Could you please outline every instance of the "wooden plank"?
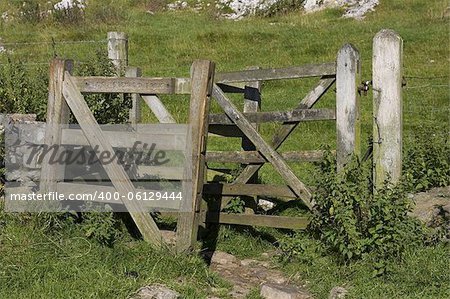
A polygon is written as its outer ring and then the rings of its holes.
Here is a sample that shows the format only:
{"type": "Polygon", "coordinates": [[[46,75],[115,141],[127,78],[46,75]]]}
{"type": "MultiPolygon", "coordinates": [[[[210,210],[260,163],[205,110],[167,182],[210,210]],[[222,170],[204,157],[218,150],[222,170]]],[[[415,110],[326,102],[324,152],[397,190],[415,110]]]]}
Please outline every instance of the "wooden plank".
{"type": "MultiPolygon", "coordinates": [[[[309,109],[313,107],[315,103],[321,99],[324,94],[328,91],[335,81],[334,77],[331,78],[327,77],[321,79],[316,87],[309,92],[302,100],[296,109],[309,109]]],[[[298,123],[285,123],[278,131],[274,136],[272,141],[272,145],[275,150],[279,148],[290,134],[298,125],[298,123]]],[[[262,165],[248,165],[238,176],[235,181],[237,183],[246,183],[250,177],[262,167],[262,165]]]]}
{"type": "MultiPolygon", "coordinates": [[[[265,163],[268,161],[257,151],[249,151],[245,152],[241,151],[208,151],[206,154],[206,162],[231,163],[253,164],[258,163],[265,163]]],[[[293,162],[310,162],[319,161],[323,159],[325,151],[319,150],[312,150],[310,151],[292,151],[281,153],[280,154],[286,161],[293,162]]]]}
{"type": "MultiPolygon", "coordinates": [[[[106,186],[89,184],[85,183],[71,183],[59,182],[57,185],[56,191],[59,194],[63,194],[66,199],[69,199],[69,196],[86,194],[92,196],[92,200],[88,200],[90,201],[99,203],[110,204],[108,203],[124,205],[122,200],[114,200],[109,201],[105,200],[101,200],[100,193],[107,193],[112,194],[112,198],[114,198],[114,193],[117,192],[115,187],[111,186],[106,186]]],[[[144,209],[169,209],[178,210],[181,204],[180,200],[140,200],[139,205],[144,209]]],[[[136,189],[136,192],[148,192],[163,192],[167,190],[148,190],[136,189]]],[[[123,201],[128,201],[126,194],[123,201]]]]}
{"type": "MultiPolygon", "coordinates": [[[[331,120],[336,120],[336,113],[334,109],[329,109],[323,108],[321,109],[299,109],[287,111],[258,112],[253,112],[243,113],[243,116],[250,122],[256,125],[257,124],[271,122],[282,122],[286,123],[291,122],[310,121],[331,120]]],[[[214,125],[219,124],[225,125],[229,125],[233,124],[226,114],[209,114],[209,120],[210,124],[214,125]]]]}
{"type": "Polygon", "coordinates": [[[287,186],[270,185],[262,184],[227,184],[209,183],[204,185],[203,192],[206,194],[229,196],[246,195],[253,195],[266,196],[286,198],[298,198],[298,196],[287,186]]]}
{"type": "MultiPolygon", "coordinates": [[[[64,75],[66,71],[71,72],[73,64],[73,61],[69,60],[53,59],[50,65],[49,91],[47,107],[47,121],[44,139],[44,144],[50,147],[57,146],[61,143],[61,130],[62,124],[67,124],[69,119],[69,109],[62,95],[64,75]]],[[[55,190],[57,181],[64,178],[64,165],[60,165],[59,163],[49,163],[51,155],[44,155],[41,165],[40,190],[44,194],[55,190]]]]}
{"type": "Polygon", "coordinates": [[[137,78],[115,77],[98,77],[73,77],[74,82],[80,91],[86,93],[128,93],[151,94],[174,94],[174,78],[143,78],[145,77],[137,78]]]}
{"type": "Polygon", "coordinates": [[[170,113],[165,107],[157,95],[143,95],[142,97],[145,102],[154,114],[160,123],[176,123],[175,119],[173,117],[170,113]]]}
{"type": "Polygon", "coordinates": [[[312,77],[317,77],[335,75],[336,71],[335,63],[325,63],[323,64],[314,64],[295,67],[272,69],[263,69],[239,71],[236,72],[220,73],[216,75],[216,82],[221,83],[243,82],[256,81],[278,80],[283,79],[290,79],[312,77]]]}
{"type": "MultiPolygon", "coordinates": [[[[209,99],[212,83],[214,79],[214,72],[215,66],[212,62],[204,60],[196,60],[193,64],[191,70],[191,80],[192,84],[191,95],[189,121],[191,142],[186,142],[186,153],[191,153],[191,173],[187,173],[186,177],[192,177],[192,185],[184,184],[184,199],[181,207],[177,225],[177,252],[185,252],[195,247],[198,231],[200,206],[202,198],[202,190],[206,175],[205,166],[205,157],[208,127],[209,99]]],[[[189,171],[188,166],[185,171],[189,171]]]]}
{"type": "Polygon", "coordinates": [[[279,228],[292,229],[305,229],[308,225],[311,220],[307,217],[293,217],[283,216],[261,215],[237,214],[217,213],[210,212],[206,213],[202,213],[202,218],[205,222],[214,223],[228,224],[239,225],[254,226],[267,227],[279,228]]]}
{"type": "MultiPolygon", "coordinates": [[[[76,83],[66,71],[63,84],[63,94],[66,101],[79,123],[89,143],[93,147],[97,147],[99,152],[113,153],[113,149],[107,138],[104,136],[102,131],[89,108],[82,95],[77,89],[76,83]]],[[[133,201],[123,201],[130,213],[130,214],[142,235],[144,239],[156,245],[160,245],[163,241],[159,230],[156,224],[148,213],[138,211],[141,207],[133,201]]],[[[113,163],[105,163],[103,166],[105,170],[117,191],[122,194],[135,193],[136,191],[133,185],[130,181],[123,167],[118,162],[116,158],[113,163]]]]}
{"type": "Polygon", "coordinates": [[[137,78],[115,77],[98,77],[100,76],[92,77],[87,76],[85,77],[73,77],[74,80],[79,90],[84,93],[128,93],[151,94],[190,94],[190,81],[184,78],[153,78],[145,77],[137,78]]]}
{"type": "MultiPolygon", "coordinates": [[[[148,150],[154,142],[155,146],[155,150],[184,150],[186,141],[186,133],[180,134],[166,133],[162,131],[153,133],[150,132],[146,133],[133,131],[129,132],[117,131],[102,131],[104,136],[113,147],[132,148],[136,143],[136,149],[142,149],[144,143],[148,143],[146,147],[148,150]]],[[[62,132],[61,144],[66,145],[81,145],[86,146],[90,144],[82,130],[76,129],[63,129],[62,132]]]]}
{"type": "MultiPolygon", "coordinates": [[[[141,122],[141,98],[139,94],[132,94],[131,96],[132,104],[132,108],[130,109],[129,116],[129,120],[132,125],[134,125],[140,122],[141,122]]],[[[126,77],[130,77],[132,78],[137,77],[141,77],[142,76],[142,72],[140,68],[132,67],[128,67],[125,74],[126,77]]]]}
{"type": "Polygon", "coordinates": [[[377,33],[373,41],[373,102],[374,112],[373,135],[374,183],[374,188],[381,188],[386,180],[392,183],[397,183],[401,177],[402,163],[402,70],[403,40],[396,32],[384,29],[377,33]]]}
{"type": "MultiPolygon", "coordinates": [[[[305,229],[308,225],[310,221],[309,217],[291,217],[285,216],[263,215],[234,214],[222,213],[216,212],[211,211],[207,212],[200,212],[200,221],[207,223],[213,223],[228,224],[239,225],[254,226],[267,227],[291,229],[305,229]]],[[[161,212],[161,215],[166,216],[177,218],[178,216],[175,212],[161,212]]]]}
{"type": "Polygon", "coordinates": [[[274,167],[288,184],[299,198],[301,198],[310,209],[313,205],[311,198],[311,193],[305,185],[298,179],[284,160],[272,147],[268,145],[265,141],[256,131],[251,125],[250,123],[225,96],[221,90],[215,84],[213,87],[213,95],[219,104],[224,110],[225,112],[241,130],[255,145],[261,153],[274,167]]]}
{"type": "Polygon", "coordinates": [[[360,129],[359,108],[358,85],[361,81],[360,60],[360,56],[358,50],[350,44],[346,44],[340,50],[338,54],[337,61],[336,88],[336,113],[337,119],[336,123],[337,135],[337,164],[338,170],[343,168],[350,160],[352,154],[360,155],[360,129]]]}

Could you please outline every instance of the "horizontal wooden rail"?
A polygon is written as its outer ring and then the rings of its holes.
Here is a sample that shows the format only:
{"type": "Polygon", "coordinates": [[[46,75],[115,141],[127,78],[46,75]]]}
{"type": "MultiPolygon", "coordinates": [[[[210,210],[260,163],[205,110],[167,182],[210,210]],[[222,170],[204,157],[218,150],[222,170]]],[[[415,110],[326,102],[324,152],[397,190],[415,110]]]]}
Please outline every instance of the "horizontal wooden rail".
{"type": "MultiPolygon", "coordinates": [[[[251,164],[254,163],[265,163],[266,159],[257,151],[210,151],[206,153],[206,162],[231,163],[251,164]]],[[[311,151],[292,151],[288,152],[280,153],[285,160],[289,162],[308,162],[319,161],[323,159],[325,151],[321,150],[313,150],[311,151]]]]}
{"type": "Polygon", "coordinates": [[[221,73],[216,74],[215,81],[219,83],[245,82],[256,81],[278,80],[281,79],[291,79],[313,77],[332,76],[336,74],[336,67],[335,63],[325,63],[323,64],[313,64],[287,68],[267,69],[260,69],[221,73]]]}
{"type": "MultiPolygon", "coordinates": [[[[155,150],[175,150],[184,151],[186,146],[186,134],[168,134],[163,132],[159,133],[152,133],[150,132],[146,133],[131,131],[133,132],[113,131],[103,131],[103,133],[109,141],[113,147],[131,148],[136,142],[140,142],[136,148],[138,149],[142,149],[144,143],[147,143],[146,149],[150,149],[151,145],[155,144],[155,150]]],[[[75,129],[62,129],[62,137],[61,144],[66,145],[81,145],[85,146],[89,145],[88,141],[81,130],[75,129]]]]}
{"type": "Polygon", "coordinates": [[[138,77],[134,78],[128,77],[73,77],[73,79],[80,92],[85,93],[128,93],[151,94],[190,94],[190,80],[186,78],[154,78],[138,77]]]}
{"type": "MultiPolygon", "coordinates": [[[[130,77],[75,77],[72,78],[81,93],[124,93],[147,94],[190,94],[191,88],[191,83],[190,78],[172,78],[130,77]]],[[[219,73],[215,75],[215,80],[224,91],[228,93],[244,93],[244,88],[223,83],[231,83],[272,80],[289,79],[312,77],[333,76],[336,74],[336,67],[334,63],[324,63],[285,68],[271,69],[262,69],[248,70],[224,73],[219,73]]]]}
{"type": "Polygon", "coordinates": [[[209,183],[204,185],[203,190],[203,194],[236,196],[239,195],[254,195],[279,197],[292,198],[297,198],[294,192],[287,186],[270,185],[256,184],[227,184],[209,183]]]}
{"type": "MultiPolygon", "coordinates": [[[[305,229],[310,222],[310,217],[295,217],[281,216],[249,214],[233,214],[214,212],[213,211],[207,212],[200,212],[200,221],[206,223],[214,223],[227,224],[251,226],[269,227],[289,229],[305,229]]],[[[161,216],[168,216],[176,218],[178,217],[178,212],[161,212],[161,216]]]]}
{"type": "MultiPolygon", "coordinates": [[[[336,120],[336,114],[334,109],[295,109],[297,110],[285,111],[265,112],[261,112],[243,113],[249,122],[254,123],[277,122],[292,122],[307,121],[330,120],[336,120]]],[[[217,124],[230,125],[234,124],[228,117],[226,114],[209,114],[209,124],[217,124]]]]}
{"type": "Polygon", "coordinates": [[[224,224],[243,225],[250,226],[271,227],[275,228],[296,229],[305,229],[308,225],[311,220],[307,217],[293,217],[281,216],[246,214],[239,214],[217,213],[210,212],[208,213],[202,213],[201,219],[207,223],[219,223],[224,224]]]}

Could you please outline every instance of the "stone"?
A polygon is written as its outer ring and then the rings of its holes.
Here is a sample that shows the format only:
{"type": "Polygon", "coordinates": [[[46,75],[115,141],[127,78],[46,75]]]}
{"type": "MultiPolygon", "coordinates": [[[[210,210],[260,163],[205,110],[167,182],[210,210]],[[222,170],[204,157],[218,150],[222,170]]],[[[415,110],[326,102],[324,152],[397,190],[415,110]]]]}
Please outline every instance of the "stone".
{"type": "Polygon", "coordinates": [[[413,200],[415,204],[414,208],[410,215],[417,218],[425,224],[430,227],[435,227],[436,223],[441,223],[442,213],[450,213],[450,186],[439,188],[434,188],[425,192],[421,192],[414,195],[413,200]]]}
{"type": "Polygon", "coordinates": [[[165,230],[161,230],[161,233],[163,241],[167,244],[171,246],[177,245],[176,244],[176,233],[175,231],[165,230]]]}
{"type": "Polygon", "coordinates": [[[345,298],[348,292],[345,288],[337,286],[335,287],[333,287],[329,294],[328,299],[340,299],[345,298]]]}
{"type": "Polygon", "coordinates": [[[443,18],[450,18],[450,6],[446,8],[443,14],[443,18]]]}
{"type": "Polygon", "coordinates": [[[269,283],[265,283],[261,286],[260,297],[267,299],[310,299],[313,297],[309,293],[295,286],[289,285],[285,285],[269,283]]]}
{"type": "Polygon", "coordinates": [[[272,202],[267,200],[261,199],[258,202],[258,207],[259,207],[265,211],[268,211],[274,208],[275,206],[276,205],[272,202]]]}
{"type": "Polygon", "coordinates": [[[141,288],[129,299],[175,299],[180,298],[181,295],[177,292],[170,289],[163,285],[159,284],[153,284],[141,288]]]}
{"type": "Polygon", "coordinates": [[[232,264],[237,262],[237,258],[234,256],[225,252],[219,251],[215,251],[212,256],[211,259],[211,264],[216,264],[223,265],[232,264]]]}
{"type": "Polygon", "coordinates": [[[345,18],[353,18],[358,20],[362,20],[368,12],[374,11],[374,8],[379,4],[379,0],[366,0],[362,1],[359,1],[358,4],[353,6],[346,10],[346,11],[343,16],[345,18]]]}

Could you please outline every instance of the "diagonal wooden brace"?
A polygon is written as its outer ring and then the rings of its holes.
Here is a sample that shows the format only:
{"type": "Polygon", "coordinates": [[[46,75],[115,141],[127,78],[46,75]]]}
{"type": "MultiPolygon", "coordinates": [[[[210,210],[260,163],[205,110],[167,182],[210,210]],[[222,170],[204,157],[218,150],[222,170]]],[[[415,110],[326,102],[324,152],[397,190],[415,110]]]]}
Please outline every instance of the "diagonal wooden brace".
{"type": "MultiPolygon", "coordinates": [[[[113,148],[99,126],[83,97],[76,84],[69,73],[65,72],[62,91],[66,101],[78,122],[85,136],[89,143],[93,148],[98,147],[97,153],[105,152],[114,153],[113,148]]],[[[123,200],[124,205],[131,211],[130,214],[142,235],[144,239],[156,245],[160,245],[163,243],[161,234],[156,224],[148,212],[136,212],[141,208],[138,202],[123,200]]],[[[105,164],[103,166],[112,183],[118,192],[122,194],[135,193],[135,189],[124,169],[118,164],[117,160],[112,163],[105,164]]]]}
{"type": "Polygon", "coordinates": [[[228,116],[241,130],[246,136],[257,148],[260,153],[270,162],[283,178],[298,197],[302,199],[307,206],[311,209],[314,204],[311,200],[311,193],[307,187],[298,179],[291,169],[286,163],[282,156],[266,143],[264,139],[258,133],[252,125],[225,95],[217,85],[214,85],[212,94],[228,116]]]}

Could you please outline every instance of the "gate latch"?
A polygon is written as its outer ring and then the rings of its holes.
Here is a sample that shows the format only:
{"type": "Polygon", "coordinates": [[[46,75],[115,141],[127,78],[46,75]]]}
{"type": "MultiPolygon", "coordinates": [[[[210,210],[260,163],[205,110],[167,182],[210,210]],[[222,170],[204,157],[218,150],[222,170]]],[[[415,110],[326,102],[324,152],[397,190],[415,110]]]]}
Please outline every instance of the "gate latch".
{"type": "Polygon", "coordinates": [[[372,81],[370,80],[365,80],[367,81],[362,81],[362,82],[358,87],[358,92],[360,96],[362,95],[367,96],[369,90],[372,83],[372,81]]]}

